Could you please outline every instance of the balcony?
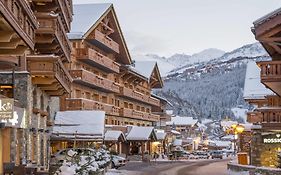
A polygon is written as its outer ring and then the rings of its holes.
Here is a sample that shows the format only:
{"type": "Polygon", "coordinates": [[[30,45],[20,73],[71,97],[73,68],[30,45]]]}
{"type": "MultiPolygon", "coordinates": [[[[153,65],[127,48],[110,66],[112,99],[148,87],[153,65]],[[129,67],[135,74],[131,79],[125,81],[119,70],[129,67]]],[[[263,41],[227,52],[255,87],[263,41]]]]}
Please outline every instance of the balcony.
{"type": "Polygon", "coordinates": [[[36,48],[40,53],[47,54],[52,54],[56,53],[58,55],[62,56],[62,58],[66,58],[69,62],[70,61],[70,57],[71,49],[69,41],[62,23],[60,19],[57,15],[51,15],[48,13],[36,13],[36,16],[38,19],[39,24],[40,22],[40,26],[38,30],[36,30],[36,48]]]}
{"type": "Polygon", "coordinates": [[[114,115],[119,116],[119,108],[112,105],[111,105],[96,101],[82,98],[68,98],[70,99],[66,99],[66,110],[98,110],[105,111],[107,115],[114,115]]]}
{"type": "Polygon", "coordinates": [[[257,109],[262,115],[262,128],[265,129],[273,130],[280,129],[281,125],[281,107],[262,107],[257,109]]]}
{"type": "Polygon", "coordinates": [[[138,100],[138,101],[146,103],[152,105],[156,106],[160,106],[160,100],[157,99],[147,95],[141,93],[132,89],[124,87],[121,87],[120,89],[120,93],[121,95],[129,98],[134,100],[138,100]]]}
{"type": "Polygon", "coordinates": [[[114,82],[110,80],[106,79],[86,70],[82,69],[83,70],[70,70],[70,73],[74,81],[75,82],[94,88],[107,92],[112,92],[119,93],[119,86],[114,82]]]}
{"type": "Polygon", "coordinates": [[[120,72],[119,67],[120,69],[120,65],[113,60],[107,57],[92,49],[88,48],[77,48],[79,49],[75,49],[76,53],[76,59],[80,61],[84,62],[93,66],[95,66],[107,71],[112,72],[118,73],[120,72]]]}
{"type": "Polygon", "coordinates": [[[34,3],[36,11],[41,12],[48,12],[53,11],[58,14],[60,14],[60,18],[62,19],[63,25],[65,29],[65,31],[69,32],[70,30],[70,24],[72,20],[72,0],[32,0],[33,4],[34,3]]]}
{"type": "Polygon", "coordinates": [[[266,86],[279,95],[281,95],[281,61],[263,61],[265,62],[260,62],[256,63],[261,67],[261,82],[266,86]]]}
{"type": "Polygon", "coordinates": [[[258,112],[254,111],[256,112],[248,112],[247,115],[247,122],[252,123],[261,123],[262,121],[262,113],[258,112]]]}
{"type": "Polygon", "coordinates": [[[112,52],[112,51],[116,53],[119,53],[119,44],[114,41],[109,37],[101,32],[97,30],[95,30],[92,38],[94,39],[89,42],[93,42],[91,43],[95,44],[104,50],[108,52],[112,52]]]}
{"type": "MultiPolygon", "coordinates": [[[[15,1],[7,0],[0,0],[0,18],[4,17],[5,21],[7,21],[6,25],[10,25],[13,29],[19,36],[29,47],[33,49],[34,48],[34,44],[35,30],[38,26],[35,15],[34,16],[33,12],[30,7],[28,2],[25,0],[13,0],[15,1]]],[[[4,38],[5,42],[10,42],[11,39],[13,35],[13,33],[6,32],[8,33],[3,33],[7,31],[1,30],[0,35],[7,36],[5,37],[0,36],[1,40],[2,43],[4,38]]]]}
{"type": "Polygon", "coordinates": [[[140,120],[153,121],[158,121],[160,120],[160,116],[158,115],[144,112],[131,109],[125,108],[121,108],[120,111],[120,115],[127,118],[131,118],[140,120]]]}
{"type": "Polygon", "coordinates": [[[28,70],[32,76],[32,82],[33,84],[37,84],[42,90],[46,91],[49,95],[54,96],[59,96],[65,93],[70,93],[71,78],[68,72],[65,68],[60,59],[58,56],[42,55],[28,55],[27,58],[28,70]]]}

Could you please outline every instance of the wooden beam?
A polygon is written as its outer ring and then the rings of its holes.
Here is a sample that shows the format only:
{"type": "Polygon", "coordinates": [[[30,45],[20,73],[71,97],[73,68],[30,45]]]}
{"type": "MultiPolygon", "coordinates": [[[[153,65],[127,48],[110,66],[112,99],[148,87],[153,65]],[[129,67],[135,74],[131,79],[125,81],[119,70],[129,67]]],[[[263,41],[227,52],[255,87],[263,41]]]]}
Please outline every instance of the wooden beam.
{"type": "Polygon", "coordinates": [[[10,41],[14,35],[15,35],[17,34],[13,31],[0,31],[0,42],[10,42],[10,41]]]}
{"type": "Polygon", "coordinates": [[[268,43],[268,45],[269,45],[277,51],[275,52],[279,52],[277,53],[281,54],[281,48],[277,45],[275,44],[277,43],[268,43]]]}
{"type": "Polygon", "coordinates": [[[15,49],[0,49],[0,55],[4,55],[15,56],[19,56],[24,55],[25,51],[29,48],[25,46],[21,46],[21,45],[19,46],[15,49]]]}
{"type": "Polygon", "coordinates": [[[45,91],[49,90],[53,91],[54,90],[58,90],[60,88],[60,84],[58,83],[54,83],[51,85],[37,85],[41,88],[40,89],[45,91]]]}
{"type": "Polygon", "coordinates": [[[19,38],[13,38],[9,41],[11,42],[0,42],[0,49],[16,49],[19,44],[23,44],[21,39],[19,38]]]}
{"type": "Polygon", "coordinates": [[[38,35],[40,36],[36,36],[36,43],[42,44],[45,43],[53,43],[55,39],[53,36],[49,35],[50,36],[46,36],[38,35]]]}
{"type": "Polygon", "coordinates": [[[53,76],[53,78],[47,77],[49,78],[37,77],[33,77],[32,79],[32,83],[35,84],[39,84],[43,85],[52,84],[55,82],[56,82],[56,80],[53,76]]]}

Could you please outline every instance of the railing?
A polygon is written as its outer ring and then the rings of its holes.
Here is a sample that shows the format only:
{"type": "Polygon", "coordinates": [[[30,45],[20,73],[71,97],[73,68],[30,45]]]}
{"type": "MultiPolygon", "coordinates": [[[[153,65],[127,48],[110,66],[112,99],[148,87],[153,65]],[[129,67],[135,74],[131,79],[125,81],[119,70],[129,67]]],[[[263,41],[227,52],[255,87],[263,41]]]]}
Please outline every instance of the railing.
{"type": "Polygon", "coordinates": [[[247,122],[252,123],[261,123],[262,121],[262,114],[259,112],[248,112],[247,115],[247,122]]]}
{"type": "Polygon", "coordinates": [[[45,13],[36,13],[36,15],[40,24],[40,26],[36,33],[41,34],[54,34],[58,43],[64,54],[64,56],[68,59],[66,60],[70,60],[70,56],[71,50],[70,44],[65,31],[63,27],[62,27],[63,25],[59,17],[57,16],[53,16],[55,17],[50,16],[45,13]]]}
{"type": "Polygon", "coordinates": [[[88,60],[97,64],[104,67],[105,68],[117,73],[119,73],[120,69],[120,65],[113,60],[107,57],[92,49],[88,48],[77,48],[76,50],[75,48],[76,54],[77,59],[83,61],[88,62],[88,60]]]}
{"type": "Polygon", "coordinates": [[[65,28],[65,29],[68,33],[70,30],[70,26],[71,26],[70,24],[72,20],[72,9],[71,11],[72,5],[72,0],[57,0],[58,4],[59,4],[60,10],[61,11],[63,16],[62,18],[64,22],[66,27],[65,28]]]}
{"type": "Polygon", "coordinates": [[[119,44],[112,40],[112,39],[101,32],[97,30],[95,30],[95,39],[106,46],[111,49],[117,53],[119,53],[119,44]]]}
{"type": "Polygon", "coordinates": [[[48,56],[43,56],[38,55],[34,56],[29,56],[27,57],[28,61],[28,70],[32,75],[39,76],[53,76],[61,85],[67,92],[70,92],[71,80],[70,76],[68,72],[65,68],[59,57],[53,56],[54,57],[48,56]]]}
{"type": "Polygon", "coordinates": [[[261,77],[262,81],[265,81],[271,79],[276,79],[281,80],[281,61],[266,61],[262,62],[258,62],[259,66],[260,64],[261,70],[261,77]]]}
{"type": "Polygon", "coordinates": [[[112,81],[99,76],[94,74],[94,73],[87,71],[83,69],[81,70],[70,70],[70,73],[74,81],[81,81],[91,86],[93,86],[101,88],[106,91],[109,91],[119,93],[119,87],[116,83],[112,81]]]}
{"type": "Polygon", "coordinates": [[[66,99],[66,109],[69,110],[99,110],[107,112],[105,113],[111,115],[115,115],[119,116],[119,108],[112,105],[111,105],[96,101],[83,98],[70,98],[66,99]]]}
{"type": "Polygon", "coordinates": [[[17,32],[20,36],[29,46],[29,47],[34,48],[34,44],[35,30],[38,26],[35,15],[33,13],[30,7],[28,2],[25,0],[0,0],[0,7],[2,15],[7,19],[12,26],[17,32]]]}
{"type": "Polygon", "coordinates": [[[159,121],[160,117],[159,115],[148,113],[140,111],[139,111],[132,109],[125,108],[121,108],[120,111],[120,115],[124,117],[136,119],[140,119],[150,121],[159,121]]]}
{"type": "Polygon", "coordinates": [[[160,106],[160,100],[157,99],[147,95],[141,93],[132,89],[124,87],[120,87],[120,94],[124,96],[129,97],[133,99],[153,105],[158,106],[160,106]]]}

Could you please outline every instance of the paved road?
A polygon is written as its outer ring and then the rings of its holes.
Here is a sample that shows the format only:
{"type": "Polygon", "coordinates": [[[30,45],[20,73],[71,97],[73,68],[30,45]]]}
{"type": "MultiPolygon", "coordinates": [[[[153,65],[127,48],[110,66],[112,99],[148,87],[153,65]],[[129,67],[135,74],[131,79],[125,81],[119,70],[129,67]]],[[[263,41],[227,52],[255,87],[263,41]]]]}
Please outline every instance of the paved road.
{"type": "Polygon", "coordinates": [[[125,166],[120,168],[120,170],[125,170],[130,172],[132,172],[127,174],[142,175],[227,175],[227,172],[226,165],[229,160],[197,160],[195,161],[173,162],[154,162],[150,163],[136,162],[130,162],[125,166]]]}

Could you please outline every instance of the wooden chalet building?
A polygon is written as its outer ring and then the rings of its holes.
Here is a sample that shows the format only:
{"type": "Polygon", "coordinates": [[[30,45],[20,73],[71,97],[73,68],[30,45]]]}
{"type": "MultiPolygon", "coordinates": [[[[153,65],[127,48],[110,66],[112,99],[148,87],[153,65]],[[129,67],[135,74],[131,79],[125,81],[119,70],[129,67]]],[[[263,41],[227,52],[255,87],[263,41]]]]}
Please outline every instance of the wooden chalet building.
{"type": "Polygon", "coordinates": [[[66,33],[70,31],[70,24],[72,20],[72,0],[0,0],[0,107],[0,174],[5,173],[23,174],[26,169],[33,171],[47,171],[49,160],[49,143],[50,127],[52,123],[50,100],[52,96],[60,96],[70,92],[71,78],[66,68],[70,58],[70,44],[68,39],[66,33]]]}
{"type": "Polygon", "coordinates": [[[260,69],[260,81],[266,88],[275,93],[266,94],[263,98],[259,99],[255,98],[247,99],[250,103],[256,104],[256,111],[248,113],[248,122],[255,124],[252,129],[251,150],[250,159],[252,165],[271,167],[275,167],[278,165],[277,160],[278,160],[277,155],[280,150],[281,138],[280,140],[281,128],[281,97],[280,99],[281,91],[281,48],[280,44],[281,32],[281,8],[255,21],[252,30],[256,38],[263,46],[271,57],[271,61],[256,62],[260,69]]]}
{"type": "Polygon", "coordinates": [[[157,65],[154,63],[149,65],[148,73],[144,75],[141,69],[140,71],[136,61],[134,67],[122,33],[112,4],[85,4],[74,6],[74,18],[71,31],[68,35],[71,42],[72,53],[71,56],[71,63],[69,67],[69,71],[73,81],[70,94],[63,97],[60,104],[62,111],[67,110],[100,110],[106,112],[106,119],[105,123],[111,125],[128,125],[151,126],[159,120],[159,115],[153,113],[152,106],[160,106],[160,100],[151,96],[151,88],[161,88],[163,85],[157,65]]]}

